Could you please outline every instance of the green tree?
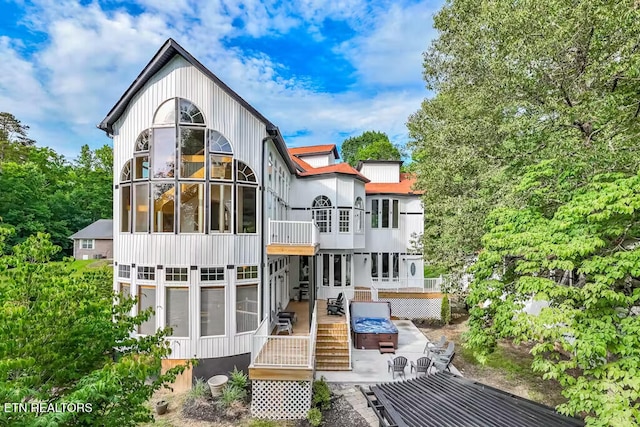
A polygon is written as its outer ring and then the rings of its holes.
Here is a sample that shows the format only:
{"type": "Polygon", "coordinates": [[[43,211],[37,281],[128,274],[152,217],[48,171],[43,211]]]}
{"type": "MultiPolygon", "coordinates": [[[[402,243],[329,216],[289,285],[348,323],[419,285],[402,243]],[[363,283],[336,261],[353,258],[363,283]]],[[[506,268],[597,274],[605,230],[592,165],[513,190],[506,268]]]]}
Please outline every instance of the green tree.
{"type": "Polygon", "coordinates": [[[6,112],[0,112],[0,162],[5,161],[16,161],[23,158],[26,151],[24,147],[30,147],[34,145],[35,141],[28,137],[29,126],[22,124],[13,114],[6,112]]]}
{"type": "Polygon", "coordinates": [[[168,330],[160,331],[155,335],[139,339],[130,338],[130,334],[151,314],[149,310],[132,318],[129,314],[135,300],[119,298],[114,306],[111,268],[79,276],[70,274],[66,264],[49,262],[60,249],[51,243],[47,235],[39,234],[14,247],[12,254],[0,257],[0,388],[0,401],[31,404],[40,403],[59,405],[74,403],[91,404],[91,412],[53,412],[41,413],[8,411],[0,412],[0,425],[31,426],[71,425],[76,426],[132,426],[151,420],[152,416],[145,404],[154,391],[174,380],[184,367],[173,369],[164,374],[160,373],[161,358],[167,356],[170,350],[165,340],[168,330]]]}
{"type": "Polygon", "coordinates": [[[346,139],[341,146],[341,156],[344,161],[355,167],[358,161],[370,159],[377,160],[400,160],[402,156],[400,149],[391,143],[388,137],[385,133],[376,131],[365,131],[362,135],[346,139]]]}

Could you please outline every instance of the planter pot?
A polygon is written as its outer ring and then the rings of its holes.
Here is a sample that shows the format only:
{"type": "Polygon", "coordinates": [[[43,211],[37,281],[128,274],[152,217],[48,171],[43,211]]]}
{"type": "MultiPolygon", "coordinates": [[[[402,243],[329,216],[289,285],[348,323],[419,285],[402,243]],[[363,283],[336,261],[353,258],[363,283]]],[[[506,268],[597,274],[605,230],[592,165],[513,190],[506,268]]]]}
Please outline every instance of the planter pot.
{"type": "Polygon", "coordinates": [[[223,388],[228,382],[228,377],[225,375],[217,375],[210,378],[207,382],[211,391],[212,396],[215,397],[220,395],[223,388]]]}
{"type": "Polygon", "coordinates": [[[156,404],[156,412],[158,415],[162,415],[166,413],[167,411],[168,406],[168,402],[164,401],[161,401],[156,404]]]}

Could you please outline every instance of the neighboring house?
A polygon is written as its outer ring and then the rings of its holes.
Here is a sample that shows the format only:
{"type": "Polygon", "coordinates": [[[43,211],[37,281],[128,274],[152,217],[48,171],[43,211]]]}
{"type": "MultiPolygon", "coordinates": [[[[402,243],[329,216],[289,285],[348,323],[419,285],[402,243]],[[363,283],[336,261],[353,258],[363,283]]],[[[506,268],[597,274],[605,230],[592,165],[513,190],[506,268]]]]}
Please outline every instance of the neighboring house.
{"type": "MultiPolygon", "coordinates": [[[[250,377],[254,383],[252,404],[269,406],[273,393],[303,399],[293,416],[307,416],[314,368],[314,344],[317,301],[344,294],[351,300],[358,291],[373,299],[385,294],[377,288],[423,288],[423,257],[408,253],[410,235],[423,232],[423,211],[419,194],[411,190],[414,180],[400,172],[400,161],[364,161],[356,169],[340,161],[335,144],[288,149],[278,128],[171,39],[166,42],[98,126],[114,139],[114,290],[139,297],[134,313],[152,306],[156,313],[136,331],[141,337],[168,325],[174,329],[168,340],[173,351],[165,366],[194,358],[201,362],[187,374],[199,378],[251,366],[250,377]],[[270,336],[274,319],[272,314],[292,300],[301,300],[308,310],[307,334],[282,341],[287,346],[273,351],[281,361],[257,363],[257,355],[278,339],[270,336]]],[[[427,306],[439,316],[439,300],[435,295],[433,304],[413,304],[417,307],[427,306]]],[[[400,306],[395,296],[391,302],[397,316],[400,306]]]]}
{"type": "Polygon", "coordinates": [[[100,219],[69,237],[74,241],[73,254],[74,258],[87,260],[86,259],[113,258],[113,219],[100,219]]]}

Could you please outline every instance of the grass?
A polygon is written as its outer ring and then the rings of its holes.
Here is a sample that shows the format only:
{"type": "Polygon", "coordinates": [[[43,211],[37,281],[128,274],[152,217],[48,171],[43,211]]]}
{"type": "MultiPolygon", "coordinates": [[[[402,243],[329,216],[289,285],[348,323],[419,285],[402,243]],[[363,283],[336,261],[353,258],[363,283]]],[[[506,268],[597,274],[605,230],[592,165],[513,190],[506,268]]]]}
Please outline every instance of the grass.
{"type": "Polygon", "coordinates": [[[74,259],[70,261],[57,261],[53,263],[58,264],[72,275],[79,275],[86,271],[88,271],[91,269],[104,267],[108,265],[108,260],[94,260],[96,259],[82,260],[74,259]]]}

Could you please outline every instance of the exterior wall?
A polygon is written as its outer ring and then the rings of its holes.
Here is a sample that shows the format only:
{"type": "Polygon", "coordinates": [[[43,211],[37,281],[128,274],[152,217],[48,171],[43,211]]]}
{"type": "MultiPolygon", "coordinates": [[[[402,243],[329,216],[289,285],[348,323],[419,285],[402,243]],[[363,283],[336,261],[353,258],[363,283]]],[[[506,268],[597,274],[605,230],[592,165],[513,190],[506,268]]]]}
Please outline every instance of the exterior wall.
{"type": "MultiPolygon", "coordinates": [[[[236,299],[236,280],[235,267],[242,265],[258,265],[266,255],[261,235],[262,216],[261,195],[258,191],[257,210],[257,234],[251,235],[216,234],[120,233],[120,196],[114,197],[114,257],[118,265],[185,267],[189,269],[189,281],[183,285],[189,287],[189,338],[169,338],[172,359],[215,358],[250,353],[252,332],[236,333],[235,303],[236,299]],[[225,288],[225,335],[200,338],[200,304],[199,271],[191,268],[225,266],[225,282],[220,284],[225,288]]],[[[217,130],[227,138],[233,147],[233,158],[247,164],[254,171],[259,185],[263,184],[262,141],[267,135],[265,124],[238,103],[205,75],[178,56],[154,76],[136,95],[114,126],[114,182],[118,184],[122,166],[133,156],[135,140],[142,131],[151,127],[155,111],[166,100],[176,97],[187,99],[196,105],[203,114],[207,128],[217,130]]],[[[154,284],[156,288],[156,327],[165,327],[166,285],[163,270],[157,269],[154,284]]],[[[118,290],[120,282],[130,283],[132,295],[137,295],[139,285],[143,283],[136,278],[135,267],[131,267],[131,278],[125,279],[116,277],[119,266],[115,265],[114,289],[118,290]]],[[[262,296],[261,281],[262,273],[259,268],[259,278],[250,282],[258,284],[258,301],[262,296]]],[[[259,322],[264,312],[258,315],[259,322]]]]}
{"type": "Polygon", "coordinates": [[[94,239],[94,249],[81,249],[81,240],[85,239],[74,239],[74,248],[73,252],[76,259],[84,259],[85,255],[89,259],[94,259],[96,255],[100,255],[103,258],[107,258],[109,259],[113,257],[113,240],[109,239],[94,239]]]}
{"type": "Polygon", "coordinates": [[[335,158],[332,152],[328,154],[317,155],[299,156],[298,157],[303,160],[310,165],[315,168],[332,165],[335,164],[335,158]]]}
{"type": "Polygon", "coordinates": [[[372,182],[377,183],[396,183],[400,182],[400,163],[363,163],[359,172],[366,177],[372,182]]]}

